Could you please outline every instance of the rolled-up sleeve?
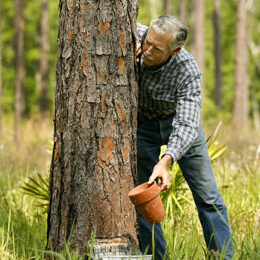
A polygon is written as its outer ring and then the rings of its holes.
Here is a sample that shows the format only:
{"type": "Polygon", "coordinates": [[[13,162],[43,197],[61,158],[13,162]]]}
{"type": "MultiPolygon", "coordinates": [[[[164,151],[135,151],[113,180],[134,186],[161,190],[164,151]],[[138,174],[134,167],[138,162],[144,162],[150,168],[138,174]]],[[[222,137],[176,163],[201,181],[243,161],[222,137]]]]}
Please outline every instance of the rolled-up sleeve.
{"type": "Polygon", "coordinates": [[[200,122],[201,100],[201,72],[196,74],[186,74],[177,90],[176,97],[177,101],[176,114],[173,120],[172,124],[173,128],[164,154],[169,154],[172,158],[173,162],[181,158],[187,151],[191,146],[194,141],[198,135],[198,129],[200,122]]]}

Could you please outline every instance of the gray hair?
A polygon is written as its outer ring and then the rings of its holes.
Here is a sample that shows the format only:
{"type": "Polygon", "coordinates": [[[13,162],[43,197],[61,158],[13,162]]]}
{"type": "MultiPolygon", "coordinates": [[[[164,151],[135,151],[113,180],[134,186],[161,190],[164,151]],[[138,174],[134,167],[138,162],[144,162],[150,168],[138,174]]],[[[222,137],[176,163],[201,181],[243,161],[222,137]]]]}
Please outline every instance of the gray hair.
{"type": "Polygon", "coordinates": [[[163,34],[173,33],[172,34],[172,40],[170,44],[171,51],[183,46],[185,44],[188,34],[189,29],[188,28],[183,21],[176,17],[169,15],[163,15],[159,17],[152,19],[152,20],[150,24],[149,31],[152,29],[158,33],[163,34]]]}

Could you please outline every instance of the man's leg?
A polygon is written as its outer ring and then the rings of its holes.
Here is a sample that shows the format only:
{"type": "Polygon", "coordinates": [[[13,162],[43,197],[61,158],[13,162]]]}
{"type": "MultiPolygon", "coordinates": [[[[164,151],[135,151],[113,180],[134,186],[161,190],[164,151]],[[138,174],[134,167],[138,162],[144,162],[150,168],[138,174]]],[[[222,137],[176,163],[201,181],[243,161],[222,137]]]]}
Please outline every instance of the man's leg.
{"type": "MultiPolygon", "coordinates": [[[[160,135],[160,131],[158,121],[151,121],[146,119],[142,117],[138,119],[137,140],[137,160],[138,180],[139,184],[147,182],[151,174],[156,163],[158,162],[159,158],[161,142],[160,135]]],[[[148,246],[148,254],[152,253],[152,226],[138,213],[139,220],[140,230],[140,247],[143,254],[148,246]]],[[[155,254],[158,260],[163,258],[164,254],[166,254],[166,242],[163,233],[162,229],[161,224],[154,224],[155,254]]]]}
{"type": "Polygon", "coordinates": [[[231,239],[231,235],[228,217],[226,207],[218,189],[209,159],[205,138],[201,126],[199,129],[199,135],[189,150],[178,162],[184,176],[191,190],[197,207],[200,220],[203,230],[206,243],[208,249],[223,252],[227,249],[227,256],[232,256],[233,244],[231,239]]]}

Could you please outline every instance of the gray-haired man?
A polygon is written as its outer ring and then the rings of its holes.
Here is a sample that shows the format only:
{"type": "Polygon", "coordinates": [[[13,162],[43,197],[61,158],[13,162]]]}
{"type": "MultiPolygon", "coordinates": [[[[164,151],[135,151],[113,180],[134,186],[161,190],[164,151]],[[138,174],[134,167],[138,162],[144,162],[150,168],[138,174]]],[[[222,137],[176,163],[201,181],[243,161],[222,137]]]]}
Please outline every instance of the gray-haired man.
{"type": "MultiPolygon", "coordinates": [[[[137,46],[137,55],[140,66],[139,75],[139,97],[137,141],[138,180],[140,184],[147,181],[151,182],[157,178],[161,180],[161,190],[169,189],[171,178],[167,169],[173,162],[177,161],[192,192],[198,211],[208,249],[221,252],[227,249],[227,259],[231,256],[233,247],[226,208],[216,183],[211,167],[206,144],[200,121],[201,99],[201,74],[194,58],[183,47],[188,34],[188,27],[179,19],[168,14],[152,20],[149,28],[141,24],[137,24],[138,39],[141,44],[137,46]],[[161,160],[159,161],[160,146],[166,144],[167,148],[161,160]]],[[[143,252],[148,246],[151,254],[152,240],[152,226],[146,222],[140,215],[140,247],[143,252]]],[[[155,254],[158,259],[162,259],[166,252],[166,244],[160,223],[155,228],[155,254]]]]}

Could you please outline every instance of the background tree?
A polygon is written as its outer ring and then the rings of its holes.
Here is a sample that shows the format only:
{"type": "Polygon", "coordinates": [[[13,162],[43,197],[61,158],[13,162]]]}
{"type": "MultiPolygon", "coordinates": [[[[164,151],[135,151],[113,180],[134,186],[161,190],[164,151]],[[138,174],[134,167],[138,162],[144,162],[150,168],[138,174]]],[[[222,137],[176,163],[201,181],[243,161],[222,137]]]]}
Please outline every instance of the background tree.
{"type": "Polygon", "coordinates": [[[172,12],[172,4],[171,0],[164,0],[164,11],[165,9],[164,13],[166,14],[170,14],[171,16],[172,12]]]}
{"type": "Polygon", "coordinates": [[[260,83],[259,79],[256,75],[260,76],[260,30],[259,23],[260,15],[259,8],[260,10],[260,5],[259,1],[247,1],[248,19],[248,25],[247,30],[250,34],[248,37],[248,45],[250,52],[249,51],[250,57],[249,55],[250,60],[248,64],[248,80],[249,84],[250,94],[251,99],[250,100],[249,107],[251,107],[252,111],[249,115],[251,114],[253,118],[253,124],[254,128],[258,131],[260,130],[260,105],[259,107],[260,101],[260,83]]]}
{"type": "Polygon", "coordinates": [[[203,75],[204,75],[204,27],[205,9],[205,5],[204,0],[192,0],[191,3],[191,40],[190,49],[191,53],[195,58],[198,64],[199,68],[203,75]]]}
{"type": "Polygon", "coordinates": [[[60,1],[60,14],[58,42],[57,79],[55,102],[54,142],[50,176],[50,204],[48,214],[47,249],[51,248],[55,251],[61,251],[64,245],[64,241],[70,236],[70,247],[83,255],[86,251],[86,243],[91,237],[92,232],[96,226],[96,241],[109,238],[127,244],[128,250],[131,243],[137,244],[137,240],[135,227],[136,221],[135,210],[127,196],[128,192],[134,185],[134,178],[136,174],[136,147],[135,143],[136,133],[137,89],[135,59],[135,45],[136,9],[136,1],[111,1],[107,0],[86,2],[77,0],[68,2],[60,1]]]}
{"type": "Polygon", "coordinates": [[[184,0],[179,0],[178,3],[178,15],[181,20],[185,21],[186,17],[186,2],[188,1],[184,0]]]}
{"type": "Polygon", "coordinates": [[[149,0],[150,6],[150,7],[151,18],[154,18],[159,16],[161,7],[161,2],[156,0],[149,0]]]}
{"type": "Polygon", "coordinates": [[[42,6],[41,27],[41,54],[40,65],[41,85],[40,106],[40,108],[41,112],[44,117],[48,109],[48,67],[49,47],[49,41],[48,37],[49,31],[48,19],[49,15],[48,10],[48,0],[42,0],[42,6]]]}
{"type": "Polygon", "coordinates": [[[3,113],[2,112],[2,4],[1,0],[0,1],[0,138],[2,134],[2,121],[3,123],[2,117],[3,113]]]}
{"type": "Polygon", "coordinates": [[[235,130],[241,131],[243,129],[247,127],[248,121],[248,88],[247,69],[248,59],[247,36],[247,15],[246,0],[237,0],[237,13],[236,36],[236,52],[235,65],[236,63],[235,72],[235,95],[233,113],[233,119],[232,123],[235,130]]]}
{"type": "Polygon", "coordinates": [[[15,139],[17,143],[18,141],[19,125],[20,119],[24,112],[24,105],[25,107],[24,98],[24,78],[25,74],[24,65],[24,19],[23,15],[24,7],[24,0],[15,0],[15,24],[16,36],[15,40],[16,52],[16,77],[15,104],[15,139]]]}
{"type": "Polygon", "coordinates": [[[222,74],[221,69],[222,61],[221,40],[221,26],[220,15],[221,9],[220,4],[220,0],[214,0],[213,20],[214,34],[214,44],[215,64],[215,79],[214,96],[215,104],[219,107],[221,107],[222,91],[222,74]]]}

